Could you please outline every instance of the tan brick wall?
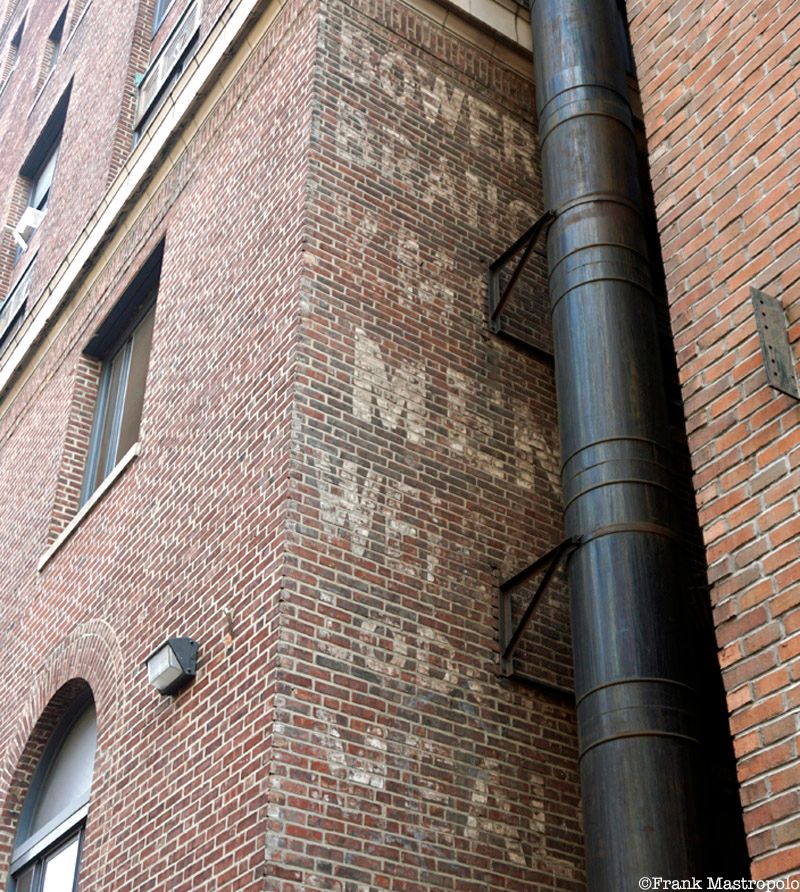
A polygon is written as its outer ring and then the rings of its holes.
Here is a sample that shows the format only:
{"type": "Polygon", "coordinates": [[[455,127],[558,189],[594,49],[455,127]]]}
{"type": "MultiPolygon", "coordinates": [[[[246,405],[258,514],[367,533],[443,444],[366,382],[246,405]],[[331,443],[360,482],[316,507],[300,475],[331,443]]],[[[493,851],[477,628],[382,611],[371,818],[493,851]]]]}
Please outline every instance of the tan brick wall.
{"type": "Polygon", "coordinates": [[[647,131],[651,170],[700,516],[705,540],[720,658],[727,693],[754,878],[786,876],[800,868],[800,766],[797,749],[800,661],[800,532],[798,493],[800,481],[800,404],[767,386],[750,298],[751,285],[780,298],[785,309],[796,363],[800,338],[800,250],[797,201],[800,137],[796,111],[800,49],[800,20],[795,3],[750,1],[730,4],[685,0],[670,3],[629,0],[628,8],[647,131]]]}

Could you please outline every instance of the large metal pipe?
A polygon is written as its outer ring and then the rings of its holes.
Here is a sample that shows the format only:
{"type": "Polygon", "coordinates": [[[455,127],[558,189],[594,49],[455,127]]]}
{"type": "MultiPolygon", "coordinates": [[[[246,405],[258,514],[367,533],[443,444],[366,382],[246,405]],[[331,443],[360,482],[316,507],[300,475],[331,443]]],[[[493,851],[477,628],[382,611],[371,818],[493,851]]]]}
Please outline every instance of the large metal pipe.
{"type": "Polygon", "coordinates": [[[695,784],[698,754],[690,663],[683,654],[687,598],[670,463],[670,440],[653,296],[646,252],[631,110],[627,98],[624,33],[615,0],[530,0],[545,204],[558,214],[547,236],[567,535],[583,535],[585,543],[571,557],[569,571],[588,887],[593,892],[633,890],[642,875],[682,879],[702,875],[695,784]]]}

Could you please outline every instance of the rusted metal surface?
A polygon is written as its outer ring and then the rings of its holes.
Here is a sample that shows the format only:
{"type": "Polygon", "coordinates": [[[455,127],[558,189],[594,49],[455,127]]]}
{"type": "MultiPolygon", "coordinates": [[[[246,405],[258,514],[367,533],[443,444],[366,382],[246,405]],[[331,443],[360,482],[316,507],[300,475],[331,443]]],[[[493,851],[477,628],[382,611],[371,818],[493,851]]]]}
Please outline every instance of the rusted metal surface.
{"type": "Polygon", "coordinates": [[[780,300],[752,287],[751,295],[767,378],[771,387],[796,399],[800,399],[794,356],[788,338],[786,319],[780,300]]]}
{"type": "Polygon", "coordinates": [[[584,538],[568,564],[589,892],[613,892],[636,888],[641,876],[684,878],[702,875],[696,796],[697,757],[694,694],[685,649],[686,590],[670,460],[670,437],[653,298],[645,244],[632,119],[627,99],[624,33],[615,0],[532,0],[531,6],[545,206],[557,211],[547,237],[563,470],[566,535],[584,538]]]}

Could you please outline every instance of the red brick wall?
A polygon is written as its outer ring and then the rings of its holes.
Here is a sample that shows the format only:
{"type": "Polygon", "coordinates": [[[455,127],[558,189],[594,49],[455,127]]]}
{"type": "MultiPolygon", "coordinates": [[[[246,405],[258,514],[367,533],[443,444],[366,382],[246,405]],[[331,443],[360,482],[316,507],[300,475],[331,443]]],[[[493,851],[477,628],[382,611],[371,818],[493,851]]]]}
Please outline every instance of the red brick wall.
{"type": "MultiPolygon", "coordinates": [[[[39,251],[32,287],[33,296],[40,295],[105,192],[110,171],[118,161],[115,152],[115,129],[109,123],[118,117],[128,82],[128,65],[135,26],[136,4],[108,4],[106,0],[93,0],[78,25],[65,31],[57,64],[43,84],[40,76],[50,49],[48,38],[60,9],[45,3],[33,4],[25,10],[18,9],[8,34],[14,33],[23,11],[27,20],[15,70],[0,97],[0,154],[3,176],[0,192],[0,221],[15,225],[19,216],[19,202],[12,178],[19,170],[70,81],[73,86],[45,220],[32,239],[27,256],[39,251]]],[[[0,286],[14,281],[25,266],[25,256],[13,267],[13,253],[4,250],[0,259],[0,286]]],[[[10,244],[4,234],[4,245],[10,244]]]]}
{"type": "Polygon", "coordinates": [[[110,185],[129,156],[133,143],[133,130],[138,101],[137,79],[147,70],[151,58],[152,14],[151,3],[139,3],[136,19],[133,25],[133,31],[125,80],[121,93],[118,118],[111,157],[106,177],[106,185],[110,185]]]}
{"type": "Polygon", "coordinates": [[[800,404],[767,386],[750,298],[751,285],[780,298],[785,309],[796,363],[800,336],[800,237],[797,223],[800,141],[796,110],[800,48],[800,20],[795,2],[750,0],[733,4],[712,4],[689,0],[667,3],[629,0],[628,9],[648,137],[651,170],[700,516],[705,540],[715,620],[755,879],[790,875],[800,867],[800,766],[797,749],[797,719],[800,702],[800,528],[798,494],[800,479],[800,404]]]}
{"type": "MultiPolygon", "coordinates": [[[[485,314],[485,269],[540,213],[530,83],[396,2],[322,6],[312,128],[309,203],[292,475],[298,481],[289,521],[290,545],[276,715],[273,806],[268,841],[273,889],[578,889],[582,880],[573,709],[497,677],[496,584],[552,546],[561,536],[552,370],[487,334],[485,314]]],[[[540,649],[534,669],[553,655],[540,649]]]]}
{"type": "Polygon", "coordinates": [[[2,625],[0,636],[4,678],[0,688],[0,874],[5,875],[34,728],[51,698],[73,675],[88,680],[98,704],[98,750],[80,888],[140,892],[143,888],[263,890],[277,642],[285,552],[289,446],[300,269],[310,81],[316,29],[312,6],[287,7],[104,267],[95,270],[90,290],[75,304],[12,402],[1,404],[0,435],[2,625]],[[165,248],[141,435],[142,452],[40,573],[35,571],[57,516],[72,450],[80,351],[128,282],[163,237],[165,248]],[[147,682],[143,659],[170,634],[188,634],[200,643],[199,679],[177,700],[161,698],[147,682]],[[265,135],[252,120],[276,122],[269,130],[270,153],[259,151],[265,135]]]}
{"type": "Polygon", "coordinates": [[[82,354],[77,361],[74,373],[74,382],[68,417],[66,422],[64,441],[56,484],[50,526],[47,539],[48,544],[52,544],[73,519],[79,507],[86,461],[89,451],[92,427],[99,388],[101,367],[100,360],[82,354]]]}
{"type": "MultiPolygon", "coordinates": [[[[66,87],[72,81],[72,93],[46,217],[30,244],[28,255],[40,250],[31,291],[35,298],[41,294],[128,157],[133,146],[133,125],[137,95],[135,78],[146,70],[151,57],[188,3],[184,0],[175,0],[155,42],[151,42],[153,0],[121,5],[108,0],[71,0],[56,68],[49,72],[48,58],[53,46],[47,41],[61,8],[43,2],[22,8],[11,3],[0,49],[0,70],[8,59],[9,42],[24,16],[25,28],[15,68],[0,96],[0,156],[3,175],[0,184],[0,223],[15,225],[20,215],[19,198],[11,174],[19,170],[66,87]]],[[[14,265],[13,240],[6,229],[0,237],[0,297],[4,297],[25,266],[23,261],[14,265]]],[[[220,11],[206,6],[200,34],[206,36],[220,11]]],[[[29,183],[22,191],[27,201],[29,183]]]]}
{"type": "MultiPolygon", "coordinates": [[[[561,538],[555,405],[551,365],[489,335],[485,310],[486,267],[541,213],[531,84],[526,78],[394,0],[377,3],[289,4],[278,18],[103,267],[97,267],[10,403],[0,406],[0,487],[14,498],[0,500],[0,576],[4,581],[0,660],[18,671],[0,676],[0,872],[5,868],[34,727],[48,701],[74,673],[90,682],[98,703],[98,755],[81,890],[201,889],[460,890],[579,890],[582,868],[574,713],[569,702],[497,677],[497,584],[550,548],[561,538]],[[38,575],[36,564],[73,509],[86,429],[83,346],[160,240],[165,248],[138,456],[38,575]],[[169,634],[188,634],[201,644],[199,678],[175,700],[160,699],[147,684],[142,660],[169,634]]],[[[524,647],[520,668],[570,685],[568,636],[559,592],[524,647]]],[[[96,122],[111,151],[120,103],[96,122]]],[[[88,116],[84,93],[74,92],[69,116],[88,116]]],[[[518,315],[535,328],[542,325],[538,307],[518,315]]],[[[535,258],[532,281],[542,283],[542,257],[535,258]]],[[[102,5],[93,0],[82,29],[102,5]]]]}

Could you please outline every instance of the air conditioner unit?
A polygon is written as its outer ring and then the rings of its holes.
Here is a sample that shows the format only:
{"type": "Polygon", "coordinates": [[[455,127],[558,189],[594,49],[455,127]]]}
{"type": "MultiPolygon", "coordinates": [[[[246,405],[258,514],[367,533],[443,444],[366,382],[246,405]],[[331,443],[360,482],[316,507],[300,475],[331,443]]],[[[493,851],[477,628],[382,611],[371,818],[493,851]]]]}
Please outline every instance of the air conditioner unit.
{"type": "Polygon", "coordinates": [[[13,231],[14,239],[23,251],[27,250],[29,240],[30,240],[46,214],[46,210],[39,210],[31,206],[26,209],[20,219],[13,231]]]}

